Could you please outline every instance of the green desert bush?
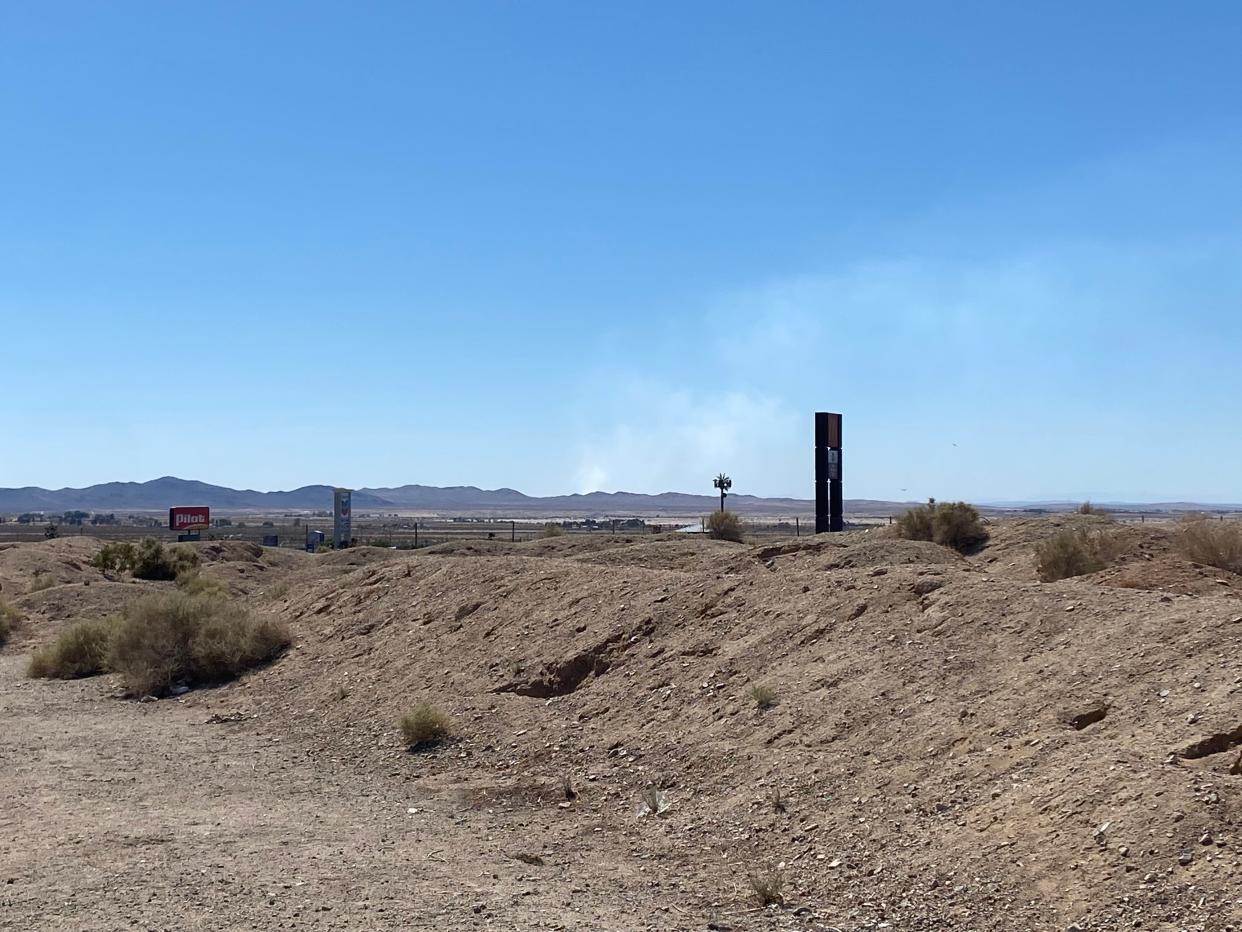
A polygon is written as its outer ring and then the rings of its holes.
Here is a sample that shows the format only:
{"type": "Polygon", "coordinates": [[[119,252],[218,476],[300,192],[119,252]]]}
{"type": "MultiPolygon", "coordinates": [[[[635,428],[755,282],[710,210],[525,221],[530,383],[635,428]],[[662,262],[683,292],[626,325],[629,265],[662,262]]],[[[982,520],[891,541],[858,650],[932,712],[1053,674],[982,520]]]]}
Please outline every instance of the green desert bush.
{"type": "Polygon", "coordinates": [[[452,732],[451,718],[443,711],[427,702],[420,702],[401,717],[399,724],[402,735],[408,747],[415,748],[439,742],[450,736],[452,732]]]}
{"type": "Polygon", "coordinates": [[[1184,554],[1192,561],[1236,573],[1242,574],[1242,523],[1208,520],[1205,516],[1191,516],[1182,523],[1179,543],[1184,554]]]}
{"type": "Polygon", "coordinates": [[[137,548],[131,571],[135,578],[150,580],[175,580],[180,574],[193,572],[199,566],[199,556],[193,548],[180,544],[167,547],[158,540],[151,538],[144,538],[137,548]]]}
{"type": "Polygon", "coordinates": [[[131,571],[134,567],[137,550],[131,542],[112,542],[104,544],[91,560],[92,565],[104,572],[116,572],[131,571]]]}
{"type": "Polygon", "coordinates": [[[728,511],[714,511],[708,517],[706,527],[707,536],[711,539],[739,542],[743,541],[742,527],[741,522],[737,515],[728,511]]]}
{"type": "Polygon", "coordinates": [[[896,524],[898,536],[906,539],[931,541],[962,552],[967,552],[987,541],[988,533],[974,507],[964,502],[940,503],[930,500],[928,504],[911,509],[901,515],[896,524]]]}
{"type": "Polygon", "coordinates": [[[107,668],[122,675],[130,692],[141,695],[166,693],[174,684],[208,684],[226,681],[277,657],[292,643],[288,627],[274,620],[252,617],[245,609],[212,592],[197,595],[180,590],[145,597],[130,604],[112,634],[107,657],[107,668]]]}
{"type": "Polygon", "coordinates": [[[92,560],[92,565],[105,572],[130,572],[134,577],[149,580],[172,580],[184,573],[191,573],[199,567],[199,556],[194,549],[182,544],[167,546],[155,538],[144,538],[137,547],[128,542],[116,542],[104,544],[92,560]]]}
{"type": "Polygon", "coordinates": [[[1101,532],[1092,532],[1083,528],[1073,528],[1063,530],[1037,544],[1035,548],[1036,568],[1041,581],[1049,582],[1096,572],[1106,567],[1117,555],[1120,545],[1115,535],[1101,532]]]}
{"type": "Polygon", "coordinates": [[[27,673],[32,678],[72,679],[96,675],[108,671],[107,660],[111,638],[121,620],[116,615],[105,618],[78,622],[62,630],[54,640],[35,651],[30,658],[27,673]]]}

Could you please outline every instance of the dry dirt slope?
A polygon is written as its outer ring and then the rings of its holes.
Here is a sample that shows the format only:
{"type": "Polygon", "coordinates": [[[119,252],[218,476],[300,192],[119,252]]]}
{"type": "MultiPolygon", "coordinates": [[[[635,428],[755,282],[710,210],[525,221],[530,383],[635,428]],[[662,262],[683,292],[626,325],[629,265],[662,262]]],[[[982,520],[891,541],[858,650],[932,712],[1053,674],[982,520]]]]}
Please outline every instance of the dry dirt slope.
{"type": "MultiPolygon", "coordinates": [[[[276,665],[224,690],[192,694],[188,702],[252,716],[231,726],[238,738],[304,746],[308,761],[427,796],[412,818],[428,844],[485,841],[475,873],[495,871],[494,889],[451,907],[429,893],[426,921],[407,913],[407,927],[610,928],[1066,929],[1242,929],[1239,817],[1242,775],[1229,772],[1242,744],[1242,602],[1233,596],[1236,576],[1192,594],[1118,587],[1107,575],[1045,585],[1029,579],[1029,545],[1039,527],[998,528],[996,545],[968,561],[940,548],[859,534],[758,548],[680,540],[551,541],[402,555],[366,551],[290,562],[237,584],[250,599],[294,623],[299,644],[276,665]],[[459,739],[441,748],[411,755],[401,748],[392,722],[417,699],[435,702],[455,715],[459,739]],[[786,879],[784,910],[755,911],[746,873],[777,865],[786,879]],[[637,815],[643,788],[658,786],[670,808],[659,818],[637,815]],[[778,702],[761,711],[746,693],[755,683],[774,687],[778,702]],[[543,864],[514,863],[512,855],[537,856],[543,864]],[[564,900],[541,900],[522,885],[564,900]]],[[[390,928],[348,913],[342,928],[390,928]]]]}
{"type": "Polygon", "coordinates": [[[281,610],[304,632],[301,647],[249,689],[338,754],[405,763],[390,723],[409,702],[425,698],[455,713],[461,742],[410,762],[429,783],[468,801],[502,800],[539,826],[556,793],[531,794],[570,773],[583,794],[555,824],[579,818],[667,865],[665,876],[693,880],[691,898],[736,900],[746,892],[739,876],[753,863],[786,863],[790,901],[809,906],[837,925],[955,915],[966,923],[991,914],[995,927],[1038,928],[1042,923],[1225,922],[1238,916],[1238,776],[1229,773],[1242,712],[1242,603],[1227,595],[1201,597],[1104,587],[1088,579],[1045,585],[989,573],[986,553],[970,563],[936,546],[857,537],[756,549],[687,541],[642,542],[581,552],[571,541],[464,556],[449,551],[398,559],[301,592],[281,610]],[[633,814],[643,785],[665,785],[672,807],[661,821],[640,821],[633,814]],[[757,682],[776,688],[778,705],[760,712],[745,692],[757,682]]]}

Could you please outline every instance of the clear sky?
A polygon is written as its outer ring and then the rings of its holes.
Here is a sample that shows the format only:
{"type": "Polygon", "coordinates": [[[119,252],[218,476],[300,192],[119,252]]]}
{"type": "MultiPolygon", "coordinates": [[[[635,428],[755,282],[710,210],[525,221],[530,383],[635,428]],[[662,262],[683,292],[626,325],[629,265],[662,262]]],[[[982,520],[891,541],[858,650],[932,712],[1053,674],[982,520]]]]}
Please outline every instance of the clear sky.
{"type": "Polygon", "coordinates": [[[471,484],[545,494],[598,489],[711,491],[711,476],[727,470],[738,493],[812,496],[812,412],[844,412],[846,497],[1242,501],[1242,2],[538,2],[0,2],[0,486],[60,486],[173,474],[233,486],[471,484]]]}

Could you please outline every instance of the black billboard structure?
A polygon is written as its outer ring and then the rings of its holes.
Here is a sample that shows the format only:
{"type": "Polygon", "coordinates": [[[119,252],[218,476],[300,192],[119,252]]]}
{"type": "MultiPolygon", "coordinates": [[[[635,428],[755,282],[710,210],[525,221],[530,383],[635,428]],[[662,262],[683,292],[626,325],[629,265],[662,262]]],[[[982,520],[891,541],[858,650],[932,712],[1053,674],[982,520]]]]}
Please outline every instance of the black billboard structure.
{"type": "Polygon", "coordinates": [[[838,413],[816,412],[815,417],[815,467],[816,533],[840,531],[844,530],[841,453],[842,415],[838,413]]]}
{"type": "Polygon", "coordinates": [[[334,509],[333,542],[334,549],[343,549],[350,546],[352,537],[352,517],[351,500],[352,490],[344,488],[335,488],[334,493],[334,509]]]}

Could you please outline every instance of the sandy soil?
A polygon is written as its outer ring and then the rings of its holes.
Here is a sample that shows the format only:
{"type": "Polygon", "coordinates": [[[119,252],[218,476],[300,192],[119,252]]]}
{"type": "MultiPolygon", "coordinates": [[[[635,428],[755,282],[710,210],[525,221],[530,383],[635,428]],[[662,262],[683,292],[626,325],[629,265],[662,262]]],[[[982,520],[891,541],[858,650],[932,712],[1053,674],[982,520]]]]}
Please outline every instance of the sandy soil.
{"type": "Polygon", "coordinates": [[[1165,529],[1136,530],[1119,567],[1051,585],[1035,582],[1029,549],[1056,521],[997,524],[990,547],[971,557],[873,532],[748,546],[679,539],[609,539],[439,548],[414,554],[366,550],[315,557],[255,550],[204,552],[205,568],[255,609],[289,620],[298,639],[288,655],[236,683],[154,702],[124,700],[111,677],[51,683],[23,678],[26,653],[72,619],[95,616],[150,584],[106,580],[90,569],[80,543],[52,541],[0,552],[0,579],[28,620],[0,656],[0,929],[687,929],[1242,930],[1242,773],[1232,773],[1242,746],[1242,578],[1180,561],[1165,529]],[[415,754],[402,747],[394,723],[402,710],[425,699],[454,716],[455,740],[415,754]],[[747,875],[773,870],[784,878],[784,905],[759,908],[747,875]],[[776,691],[775,705],[760,710],[748,694],[759,683],[776,691]],[[654,817],[642,805],[654,789],[668,810],[654,817]],[[35,567],[55,585],[29,586],[35,567]]]}

